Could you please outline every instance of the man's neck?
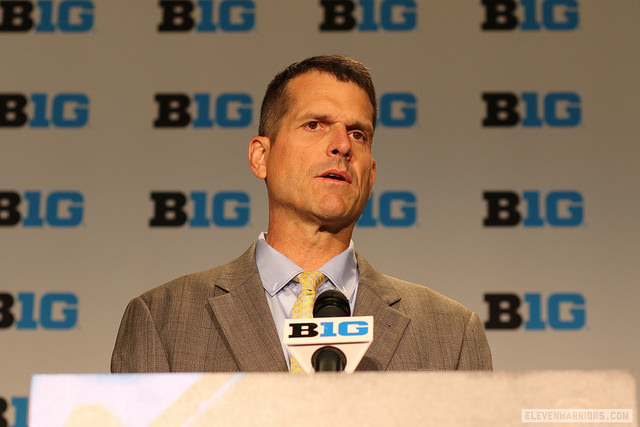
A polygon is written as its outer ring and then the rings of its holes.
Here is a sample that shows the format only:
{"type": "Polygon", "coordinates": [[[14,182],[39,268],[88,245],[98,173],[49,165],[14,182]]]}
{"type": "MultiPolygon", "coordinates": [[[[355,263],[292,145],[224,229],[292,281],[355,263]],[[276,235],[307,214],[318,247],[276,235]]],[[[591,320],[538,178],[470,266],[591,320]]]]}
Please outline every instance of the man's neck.
{"type": "Polygon", "coordinates": [[[347,249],[350,243],[353,227],[342,229],[337,232],[326,231],[321,228],[309,226],[298,227],[288,224],[277,227],[270,223],[265,241],[270,245],[306,271],[312,271],[316,270],[337,255],[347,249]]]}

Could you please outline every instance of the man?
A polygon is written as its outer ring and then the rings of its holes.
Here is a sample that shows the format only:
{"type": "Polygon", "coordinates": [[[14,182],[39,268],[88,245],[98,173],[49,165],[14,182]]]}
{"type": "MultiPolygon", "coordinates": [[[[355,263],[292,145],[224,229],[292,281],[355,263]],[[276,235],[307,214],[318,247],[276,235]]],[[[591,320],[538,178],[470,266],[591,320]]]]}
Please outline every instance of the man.
{"type": "Polygon", "coordinates": [[[327,289],[338,289],[348,298],[353,315],[374,315],[374,339],[357,370],[381,370],[492,369],[489,347],[478,316],[460,304],[427,288],[383,275],[374,270],[354,248],[351,239],[353,229],[367,202],[375,179],[376,166],[371,150],[377,114],[376,95],[370,75],[363,65],[351,58],[331,56],[310,58],[292,65],[276,76],[267,89],[261,111],[259,134],[250,141],[248,155],[252,172],[266,183],[269,205],[268,231],[240,257],[225,265],[179,278],[132,300],[123,317],[112,359],[112,372],[223,371],[288,371],[292,362],[281,341],[284,318],[290,318],[302,287],[298,273],[316,271],[321,282],[315,292],[319,294],[327,289]]]}

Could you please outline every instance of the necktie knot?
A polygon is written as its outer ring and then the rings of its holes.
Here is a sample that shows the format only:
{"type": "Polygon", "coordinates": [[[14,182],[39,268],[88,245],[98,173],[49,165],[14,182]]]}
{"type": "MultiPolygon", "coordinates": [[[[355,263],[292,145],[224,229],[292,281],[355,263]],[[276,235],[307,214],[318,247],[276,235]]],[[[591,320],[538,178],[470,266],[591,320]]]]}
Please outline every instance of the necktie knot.
{"type": "Polygon", "coordinates": [[[301,289],[306,290],[312,290],[315,292],[320,283],[321,284],[325,277],[323,273],[316,271],[306,271],[301,273],[296,276],[295,280],[301,284],[301,289]]]}
{"type": "Polygon", "coordinates": [[[313,317],[313,307],[315,300],[316,288],[325,280],[325,275],[317,271],[312,271],[308,272],[304,271],[296,276],[295,280],[299,282],[301,286],[300,293],[293,307],[292,319],[313,317]]]}

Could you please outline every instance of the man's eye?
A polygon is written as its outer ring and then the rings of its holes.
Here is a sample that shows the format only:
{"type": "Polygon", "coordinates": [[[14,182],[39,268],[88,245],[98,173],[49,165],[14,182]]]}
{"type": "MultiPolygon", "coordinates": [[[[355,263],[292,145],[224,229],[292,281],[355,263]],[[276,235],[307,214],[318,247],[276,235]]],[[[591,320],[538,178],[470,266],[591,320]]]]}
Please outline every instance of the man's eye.
{"type": "Polygon", "coordinates": [[[366,140],[366,135],[361,132],[357,131],[356,131],[352,133],[352,137],[357,140],[366,140]]]}
{"type": "Polygon", "coordinates": [[[315,121],[310,121],[312,122],[308,122],[307,125],[308,128],[314,130],[319,128],[319,122],[315,121]]]}

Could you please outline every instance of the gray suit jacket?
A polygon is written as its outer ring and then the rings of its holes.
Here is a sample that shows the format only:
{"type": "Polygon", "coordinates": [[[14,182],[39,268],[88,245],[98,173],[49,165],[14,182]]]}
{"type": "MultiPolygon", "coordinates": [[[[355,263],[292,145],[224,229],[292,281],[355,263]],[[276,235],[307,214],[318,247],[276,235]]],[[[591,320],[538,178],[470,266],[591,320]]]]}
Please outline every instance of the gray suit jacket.
{"type": "MultiPolygon", "coordinates": [[[[255,244],[242,255],[230,263],[205,271],[184,276],[152,290],[132,300],[126,309],[117,337],[111,364],[111,372],[162,372],[289,371],[256,265],[255,244]]],[[[378,273],[356,252],[360,277],[354,316],[374,315],[374,339],[357,370],[471,370],[492,369],[491,353],[481,322],[477,315],[462,305],[426,287],[406,282],[378,273]]]]}

